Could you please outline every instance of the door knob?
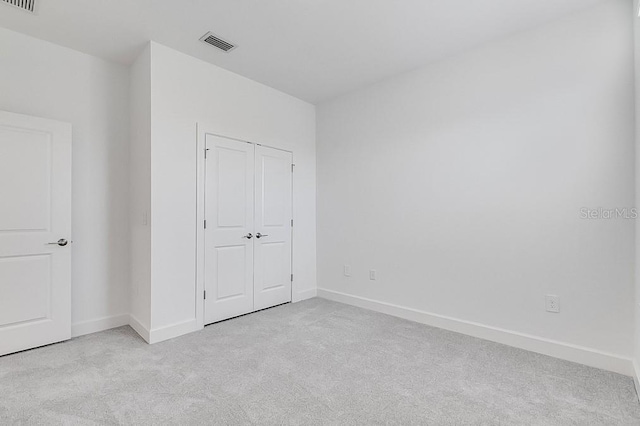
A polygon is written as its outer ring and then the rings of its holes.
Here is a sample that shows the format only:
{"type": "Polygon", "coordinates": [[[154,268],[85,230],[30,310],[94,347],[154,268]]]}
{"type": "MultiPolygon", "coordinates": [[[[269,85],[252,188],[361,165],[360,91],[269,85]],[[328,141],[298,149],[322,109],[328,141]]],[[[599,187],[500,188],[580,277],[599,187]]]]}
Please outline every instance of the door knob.
{"type": "Polygon", "coordinates": [[[54,245],[65,246],[69,243],[68,242],[66,239],[60,239],[56,242],[50,242],[46,244],[50,245],[54,245]]]}
{"type": "Polygon", "coordinates": [[[259,238],[268,236],[268,234],[262,234],[258,232],[256,235],[256,238],[260,239],[259,238]]]}
{"type": "Polygon", "coordinates": [[[248,233],[248,234],[242,237],[243,238],[251,239],[254,236],[250,233],[248,233]]]}

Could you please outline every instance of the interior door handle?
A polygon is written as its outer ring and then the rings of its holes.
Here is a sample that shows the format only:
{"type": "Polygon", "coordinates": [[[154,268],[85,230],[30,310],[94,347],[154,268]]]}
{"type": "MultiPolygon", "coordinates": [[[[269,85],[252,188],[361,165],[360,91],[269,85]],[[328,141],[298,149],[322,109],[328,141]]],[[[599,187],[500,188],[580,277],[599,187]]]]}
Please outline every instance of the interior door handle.
{"type": "Polygon", "coordinates": [[[268,236],[268,234],[262,234],[258,232],[256,235],[256,238],[260,239],[259,238],[268,236]]]}
{"type": "Polygon", "coordinates": [[[248,233],[248,234],[242,237],[243,238],[251,239],[254,236],[250,233],[248,233]]]}
{"type": "Polygon", "coordinates": [[[50,242],[46,244],[49,245],[55,245],[64,246],[68,245],[69,242],[65,239],[60,239],[56,242],[50,242]]]}

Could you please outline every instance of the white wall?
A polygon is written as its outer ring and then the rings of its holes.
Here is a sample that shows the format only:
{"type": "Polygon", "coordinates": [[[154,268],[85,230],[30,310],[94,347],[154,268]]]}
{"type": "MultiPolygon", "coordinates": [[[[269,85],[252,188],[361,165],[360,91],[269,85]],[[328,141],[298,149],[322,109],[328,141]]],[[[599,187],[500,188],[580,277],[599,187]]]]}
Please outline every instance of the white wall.
{"type": "Polygon", "coordinates": [[[516,338],[530,343],[529,348],[546,352],[576,350],[600,366],[627,372],[632,351],[634,231],[633,220],[582,220],[581,207],[634,207],[634,117],[631,1],[615,0],[532,31],[519,34],[318,106],[318,286],[320,295],[380,307],[377,301],[434,314],[421,316],[443,326],[489,336],[483,326],[492,327],[493,339],[509,342],[516,338]],[[545,313],[544,294],[561,296],[561,314],[545,313]],[[353,277],[343,277],[343,264],[352,265],[353,277]],[[368,280],[368,269],[377,269],[379,280],[368,280]],[[365,301],[338,293],[370,299],[365,301]]]}
{"type": "Polygon", "coordinates": [[[151,332],[158,336],[154,340],[192,330],[195,325],[196,303],[203,303],[195,294],[196,200],[196,122],[206,123],[219,134],[260,143],[293,151],[296,170],[294,177],[294,300],[315,295],[316,281],[315,248],[315,106],[238,75],[155,43],[151,43],[151,193],[151,257],[151,332]]]}
{"type": "Polygon", "coordinates": [[[128,71],[125,67],[24,35],[0,28],[0,109],[8,111],[70,122],[73,126],[73,226],[72,313],[73,331],[76,335],[127,323],[129,274],[128,197],[128,71]]]}
{"type": "Polygon", "coordinates": [[[130,200],[131,281],[130,302],[131,326],[147,340],[151,322],[150,310],[151,306],[150,296],[151,292],[151,237],[150,218],[151,196],[151,58],[150,45],[147,46],[131,67],[130,76],[130,109],[131,113],[130,152],[130,200]]]}

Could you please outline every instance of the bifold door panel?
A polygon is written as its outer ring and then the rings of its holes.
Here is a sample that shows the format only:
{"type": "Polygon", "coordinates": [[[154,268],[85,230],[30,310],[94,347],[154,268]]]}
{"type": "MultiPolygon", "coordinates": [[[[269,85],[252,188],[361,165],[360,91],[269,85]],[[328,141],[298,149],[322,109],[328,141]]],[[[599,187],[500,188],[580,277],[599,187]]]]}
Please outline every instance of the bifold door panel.
{"type": "Polygon", "coordinates": [[[43,119],[4,112],[0,112],[0,198],[2,205],[0,209],[0,355],[44,345],[68,339],[71,333],[70,319],[71,251],[65,239],[70,238],[71,226],[71,130],[70,125],[43,119]]]}
{"type": "Polygon", "coordinates": [[[205,324],[207,324],[291,301],[291,214],[292,200],[291,153],[208,134],[205,139],[206,148],[205,173],[205,273],[205,324]]]}
{"type": "Polygon", "coordinates": [[[256,146],[255,202],[256,206],[255,212],[256,236],[255,242],[254,309],[261,309],[287,302],[291,300],[291,229],[292,193],[291,153],[261,146],[256,146]]]}
{"type": "Polygon", "coordinates": [[[253,311],[253,276],[254,252],[253,241],[248,235],[253,232],[254,216],[254,149],[252,145],[214,136],[207,135],[206,142],[207,155],[205,208],[206,216],[205,243],[205,283],[206,299],[205,322],[210,323],[253,311]]]}

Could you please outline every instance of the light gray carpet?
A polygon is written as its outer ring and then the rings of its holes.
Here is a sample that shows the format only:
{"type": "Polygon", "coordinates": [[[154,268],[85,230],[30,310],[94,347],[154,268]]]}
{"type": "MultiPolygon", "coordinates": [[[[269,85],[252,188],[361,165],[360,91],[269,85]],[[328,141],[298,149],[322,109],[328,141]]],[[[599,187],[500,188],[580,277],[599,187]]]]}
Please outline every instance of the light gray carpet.
{"type": "Polygon", "coordinates": [[[635,398],[632,379],[614,374],[325,300],[315,299],[292,305],[286,305],[210,326],[203,331],[154,345],[147,345],[128,326],[71,340],[63,343],[0,358],[0,424],[320,424],[545,425],[640,424],[640,406],[635,398]]]}

